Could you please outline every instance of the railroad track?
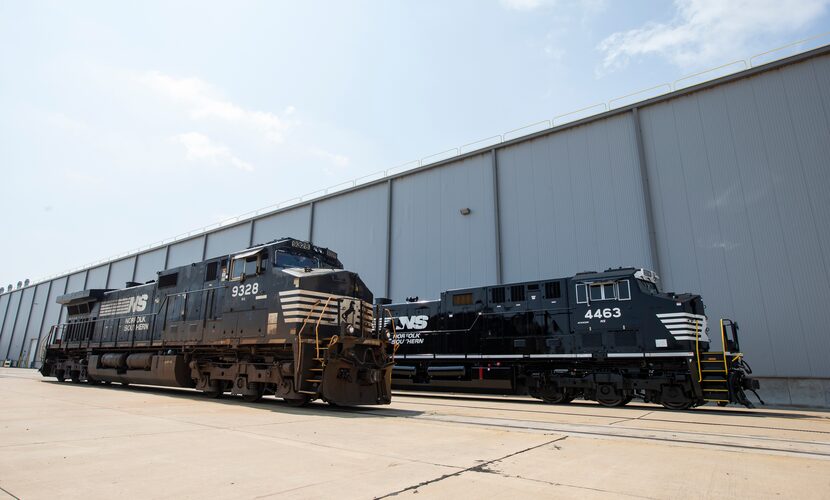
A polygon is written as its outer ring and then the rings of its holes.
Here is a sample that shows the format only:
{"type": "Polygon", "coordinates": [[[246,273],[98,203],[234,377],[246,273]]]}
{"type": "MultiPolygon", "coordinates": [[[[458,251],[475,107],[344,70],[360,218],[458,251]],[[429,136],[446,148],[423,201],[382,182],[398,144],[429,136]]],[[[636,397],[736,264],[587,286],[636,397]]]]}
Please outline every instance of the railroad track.
{"type": "MultiPolygon", "coordinates": [[[[538,409],[524,409],[524,401],[500,400],[498,408],[470,404],[469,398],[462,403],[447,400],[447,395],[442,397],[402,395],[398,394],[393,401],[402,409],[388,408],[344,409],[339,410],[386,418],[401,418],[444,423],[454,425],[477,426],[522,432],[536,432],[608,439],[639,440],[668,443],[677,445],[719,449],[724,451],[743,452],[749,451],[830,460],[830,430],[814,430],[733,423],[692,422],[665,418],[645,419],[634,416],[625,418],[600,412],[583,413],[558,411],[561,407],[542,406],[538,409]],[[605,418],[612,421],[604,424],[560,422],[543,419],[544,414],[559,417],[580,418],[605,418]],[[649,422],[671,423],[675,428],[670,430],[648,427],[649,422]],[[782,431],[802,433],[805,439],[792,439],[779,436],[782,431]],[[617,424],[634,421],[647,427],[625,427],[617,424]],[[725,432],[729,427],[748,431],[744,433],[725,432]],[[704,427],[703,431],[691,427],[704,427]],[[769,435],[759,435],[764,431],[769,435]],[[512,413],[516,416],[503,416],[512,413]]],[[[820,425],[825,423],[830,428],[830,419],[808,416],[808,420],[814,420],[820,425]]],[[[747,418],[744,414],[730,416],[731,411],[722,411],[723,418],[747,418]]],[[[763,413],[757,413],[751,418],[763,418],[763,413]]],[[[652,408],[644,407],[643,412],[650,413],[652,408]]],[[[770,416],[777,421],[781,416],[770,416]]],[[[693,410],[684,414],[694,413],[700,410],[693,410]]],[[[585,409],[586,405],[579,405],[580,409],[585,409]]]]}

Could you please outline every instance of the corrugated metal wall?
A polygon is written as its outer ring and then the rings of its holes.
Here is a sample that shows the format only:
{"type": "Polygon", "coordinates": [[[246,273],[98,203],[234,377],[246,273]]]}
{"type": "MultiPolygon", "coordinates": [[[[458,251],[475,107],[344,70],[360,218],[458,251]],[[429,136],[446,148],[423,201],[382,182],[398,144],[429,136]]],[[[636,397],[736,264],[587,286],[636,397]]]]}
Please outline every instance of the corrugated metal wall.
{"type": "Polygon", "coordinates": [[[82,272],[0,296],[0,355],[26,364],[33,339],[44,337],[59,318],[56,296],[87,287],[121,287],[127,281],[155,280],[156,272],[288,235],[336,249],[347,268],[359,272],[376,295],[400,300],[408,296],[436,297],[443,289],[575,274],[580,271],[630,265],[659,268],[667,289],[702,293],[711,317],[732,316],[742,323],[742,344],[758,375],[787,377],[830,377],[830,330],[822,314],[830,289],[830,49],[826,49],[687,91],[666,96],[551,131],[544,132],[267,215],[82,272]]]}

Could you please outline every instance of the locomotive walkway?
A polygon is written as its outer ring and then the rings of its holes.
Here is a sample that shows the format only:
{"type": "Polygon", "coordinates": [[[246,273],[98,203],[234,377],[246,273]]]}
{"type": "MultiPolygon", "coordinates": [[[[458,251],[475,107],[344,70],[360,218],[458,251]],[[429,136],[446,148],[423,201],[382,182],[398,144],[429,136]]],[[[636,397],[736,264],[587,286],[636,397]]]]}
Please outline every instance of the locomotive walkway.
{"type": "Polygon", "coordinates": [[[683,412],[668,411],[650,404],[608,409],[587,402],[551,407],[525,398],[457,397],[396,392],[390,407],[337,409],[321,404],[293,409],[271,398],[252,405],[233,398],[209,400],[194,392],[156,388],[93,387],[43,380],[33,371],[0,368],[0,498],[269,498],[350,498],[427,497],[490,498],[521,497],[568,498],[827,498],[830,494],[830,412],[782,409],[704,408],[683,412]]]}

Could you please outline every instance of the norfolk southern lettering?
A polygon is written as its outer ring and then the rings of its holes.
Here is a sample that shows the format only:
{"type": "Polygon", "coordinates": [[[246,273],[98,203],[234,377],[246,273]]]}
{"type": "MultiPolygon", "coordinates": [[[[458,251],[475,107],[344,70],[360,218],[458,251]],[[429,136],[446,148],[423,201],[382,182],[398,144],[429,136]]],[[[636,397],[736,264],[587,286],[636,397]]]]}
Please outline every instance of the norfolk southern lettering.
{"type": "Polygon", "coordinates": [[[674,409],[684,409],[711,402],[722,405],[737,403],[751,406],[744,391],[758,389],[758,382],[746,376],[751,372],[738,348],[737,325],[727,319],[710,326],[700,295],[661,293],[656,274],[644,269],[624,268],[578,274],[568,278],[453,290],[442,293],[439,300],[390,304],[379,298],[378,324],[397,347],[392,387],[426,390],[472,391],[529,394],[550,403],[567,403],[580,396],[607,406],[621,406],[636,398],[674,409]],[[711,342],[724,347],[719,351],[710,351],[711,342]]]}
{"type": "Polygon", "coordinates": [[[92,289],[63,295],[57,301],[66,307],[67,321],[52,328],[44,353],[43,375],[76,382],[138,384],[193,387],[213,397],[229,392],[254,402],[264,395],[276,395],[295,405],[318,399],[342,405],[389,404],[392,360],[387,354],[387,340],[372,333],[372,294],[357,275],[343,270],[335,252],[291,238],[257,246],[226,256],[160,272],[158,280],[144,284],[130,283],[121,290],[92,289]]]}

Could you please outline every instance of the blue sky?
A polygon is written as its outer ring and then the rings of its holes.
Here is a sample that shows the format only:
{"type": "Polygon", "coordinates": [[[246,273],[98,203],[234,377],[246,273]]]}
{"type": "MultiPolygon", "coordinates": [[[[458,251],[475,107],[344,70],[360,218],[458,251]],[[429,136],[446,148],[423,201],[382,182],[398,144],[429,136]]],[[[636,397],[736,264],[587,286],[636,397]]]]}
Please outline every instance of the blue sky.
{"type": "MultiPolygon", "coordinates": [[[[795,40],[830,31],[829,0],[697,0],[613,2],[609,0],[218,2],[29,2],[1,0],[0,5],[0,239],[0,285],[55,273],[253,210],[483,138],[767,50],[795,40]]],[[[830,42],[830,35],[812,44],[830,42]]]]}

